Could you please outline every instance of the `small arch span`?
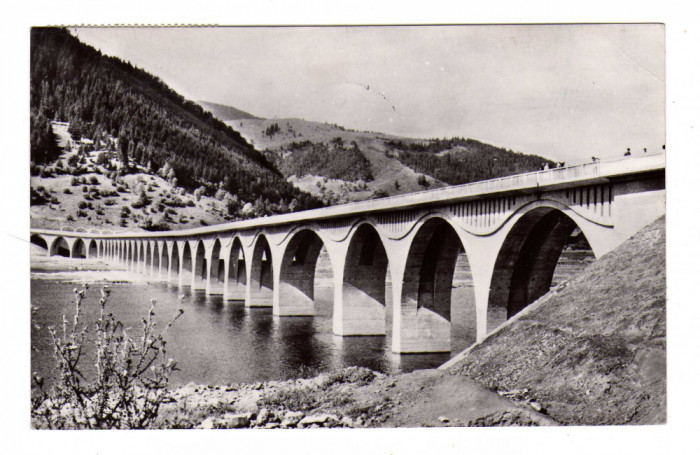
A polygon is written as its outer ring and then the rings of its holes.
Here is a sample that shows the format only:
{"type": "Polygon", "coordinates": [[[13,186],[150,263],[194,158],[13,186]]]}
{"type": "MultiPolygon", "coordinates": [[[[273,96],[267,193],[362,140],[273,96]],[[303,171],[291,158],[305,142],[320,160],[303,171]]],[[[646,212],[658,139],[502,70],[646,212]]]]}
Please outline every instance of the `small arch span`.
{"type": "Polygon", "coordinates": [[[177,242],[173,241],[170,249],[169,256],[168,281],[178,284],[180,281],[181,272],[179,247],[177,242]]]}
{"type": "Polygon", "coordinates": [[[87,251],[87,257],[93,259],[97,258],[98,254],[98,244],[96,240],[92,238],[89,242],[89,245],[87,251]]]}
{"type": "Polygon", "coordinates": [[[207,294],[223,294],[224,289],[225,267],[225,261],[223,257],[221,257],[221,241],[216,237],[212,246],[212,250],[208,274],[209,272],[207,283],[207,294]]]}
{"type": "Polygon", "coordinates": [[[82,239],[79,238],[74,241],[73,247],[71,251],[71,257],[74,258],[82,258],[82,259],[86,258],[87,253],[87,249],[85,243],[82,239]]]}
{"type": "Polygon", "coordinates": [[[282,261],[280,273],[279,306],[278,315],[314,315],[314,281],[317,262],[324,242],[314,231],[308,229],[304,229],[295,233],[285,249],[282,261]]]}
{"type": "Polygon", "coordinates": [[[192,288],[201,290],[206,289],[207,271],[207,261],[204,243],[201,239],[197,241],[194,255],[193,256],[193,265],[192,288]]]}
{"type": "Polygon", "coordinates": [[[476,315],[475,300],[472,286],[466,286],[453,296],[456,282],[455,277],[458,270],[461,284],[471,284],[471,274],[465,249],[457,233],[451,224],[441,217],[433,217],[424,222],[417,231],[409,250],[403,280],[401,303],[402,321],[402,335],[400,352],[451,352],[453,341],[458,340],[457,350],[465,347],[476,341],[476,315]]]}
{"type": "Polygon", "coordinates": [[[180,272],[179,282],[181,286],[191,286],[193,278],[192,279],[193,267],[193,263],[191,250],[189,242],[185,241],[182,248],[183,250],[182,257],[181,274],[180,272]]]}
{"type": "Polygon", "coordinates": [[[262,234],[256,238],[251,265],[250,286],[249,292],[250,292],[248,303],[249,306],[271,306],[273,297],[273,272],[271,251],[266,236],[262,234]]]}
{"type": "Polygon", "coordinates": [[[41,249],[44,253],[48,253],[48,249],[49,249],[47,241],[40,235],[36,234],[34,234],[30,236],[30,244],[35,246],[41,249]]]}
{"type": "Polygon", "coordinates": [[[237,235],[233,240],[231,249],[229,253],[228,268],[228,287],[226,291],[226,298],[230,300],[245,300],[246,286],[247,282],[245,256],[242,244],[240,239],[237,235]]]}
{"type": "Polygon", "coordinates": [[[335,323],[340,326],[335,328],[336,333],[342,335],[386,335],[386,280],[388,268],[388,258],[382,241],[376,229],[368,223],[360,225],[352,235],[345,260],[343,274],[341,319],[335,323]]]}

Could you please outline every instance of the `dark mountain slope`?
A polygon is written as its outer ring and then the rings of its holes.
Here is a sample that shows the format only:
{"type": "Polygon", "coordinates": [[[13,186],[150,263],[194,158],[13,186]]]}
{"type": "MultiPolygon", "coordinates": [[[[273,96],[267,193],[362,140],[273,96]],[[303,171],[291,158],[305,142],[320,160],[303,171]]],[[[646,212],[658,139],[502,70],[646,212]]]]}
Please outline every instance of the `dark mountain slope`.
{"type": "MultiPolygon", "coordinates": [[[[30,104],[33,128],[43,127],[35,119],[45,119],[69,122],[73,138],[91,138],[96,141],[109,136],[118,137],[127,144],[130,158],[141,164],[150,163],[155,170],[167,163],[174,169],[180,185],[192,189],[201,185],[223,183],[226,189],[245,201],[267,200],[272,203],[286,205],[296,199],[296,209],[310,208],[319,205],[314,198],[302,193],[284,180],[276,169],[237,133],[197,104],[183,98],[157,78],[116,58],[103,56],[99,51],[82,43],[64,28],[33,28],[31,32],[31,93],[30,104]]],[[[32,160],[45,161],[52,153],[40,153],[39,147],[32,147],[32,160]]]]}
{"type": "Polygon", "coordinates": [[[456,138],[449,139],[434,139],[427,141],[388,141],[386,145],[400,162],[418,172],[425,174],[452,185],[461,184],[539,170],[541,166],[546,163],[551,167],[556,164],[552,161],[537,155],[529,155],[515,152],[501,148],[472,139],[456,138]]]}

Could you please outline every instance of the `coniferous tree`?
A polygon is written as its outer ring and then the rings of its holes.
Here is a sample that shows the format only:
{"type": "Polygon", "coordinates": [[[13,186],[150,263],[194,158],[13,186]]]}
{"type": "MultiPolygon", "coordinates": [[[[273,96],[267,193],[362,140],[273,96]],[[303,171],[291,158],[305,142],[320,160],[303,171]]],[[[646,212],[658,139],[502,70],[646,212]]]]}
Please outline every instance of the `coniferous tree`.
{"type": "Polygon", "coordinates": [[[124,134],[119,136],[118,144],[119,143],[121,161],[122,163],[122,168],[128,173],[130,169],[129,160],[129,154],[130,142],[124,134]]]}
{"type": "Polygon", "coordinates": [[[54,132],[50,121],[46,117],[36,110],[30,111],[30,153],[31,161],[35,163],[46,163],[54,160],[60,155],[61,151],[58,145],[58,140],[54,132]]]}

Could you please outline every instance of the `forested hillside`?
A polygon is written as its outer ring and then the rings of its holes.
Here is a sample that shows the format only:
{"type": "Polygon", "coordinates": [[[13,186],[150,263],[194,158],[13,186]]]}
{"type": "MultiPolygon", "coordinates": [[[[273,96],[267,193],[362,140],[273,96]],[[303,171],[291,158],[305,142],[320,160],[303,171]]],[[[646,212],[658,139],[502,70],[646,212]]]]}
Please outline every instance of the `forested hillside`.
{"type": "Polygon", "coordinates": [[[31,158],[34,163],[46,163],[56,158],[59,152],[50,127],[50,120],[70,122],[70,133],[75,141],[88,137],[94,143],[112,143],[126,165],[121,172],[128,173],[128,161],[157,170],[167,166],[174,171],[179,185],[191,190],[204,186],[214,192],[221,186],[244,202],[258,202],[267,207],[276,207],[275,211],[285,211],[290,207],[298,209],[312,208],[320,204],[314,197],[300,191],[284,180],[277,170],[236,132],[197,104],[183,98],[157,78],[116,58],[104,56],[97,50],[82,43],[63,28],[33,28],[31,32],[31,158]]]}
{"type": "Polygon", "coordinates": [[[555,163],[540,156],[534,155],[527,155],[500,148],[471,139],[457,138],[450,139],[434,139],[427,142],[387,141],[386,145],[394,156],[404,164],[421,173],[426,174],[449,184],[461,184],[539,170],[542,165],[546,163],[552,168],[555,163]]]}
{"type": "Polygon", "coordinates": [[[266,158],[275,164],[285,177],[293,176],[301,177],[312,175],[353,182],[359,180],[369,181],[373,179],[370,163],[360,151],[357,143],[353,140],[352,144],[346,145],[341,137],[337,137],[329,144],[307,141],[293,142],[287,146],[286,153],[279,153],[266,149],[264,154],[266,158]]]}
{"type": "Polygon", "coordinates": [[[252,144],[295,185],[329,204],[334,204],[406,193],[441,187],[450,184],[459,184],[539,170],[545,162],[551,167],[555,163],[540,156],[523,154],[470,139],[420,139],[392,136],[383,133],[351,130],[338,125],[293,118],[275,119],[242,119],[226,121],[228,125],[239,131],[252,144]]]}

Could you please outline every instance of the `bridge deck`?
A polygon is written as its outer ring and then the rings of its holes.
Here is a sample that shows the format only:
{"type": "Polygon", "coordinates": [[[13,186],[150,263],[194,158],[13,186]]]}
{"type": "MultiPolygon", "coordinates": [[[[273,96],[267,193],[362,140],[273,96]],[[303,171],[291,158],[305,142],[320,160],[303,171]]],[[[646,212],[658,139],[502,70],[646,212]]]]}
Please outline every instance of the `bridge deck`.
{"type": "Polygon", "coordinates": [[[308,220],[324,220],[366,213],[372,213],[405,209],[433,204],[476,199],[500,193],[524,192],[594,183],[610,178],[665,169],[665,152],[638,157],[609,161],[601,161],[510,176],[488,180],[371,200],[350,203],[317,209],[240,221],[184,230],[159,232],[89,232],[58,230],[31,230],[31,232],[52,235],[64,235],[74,232],[82,237],[97,238],[150,238],[179,237],[215,233],[302,222],[308,220]]]}

